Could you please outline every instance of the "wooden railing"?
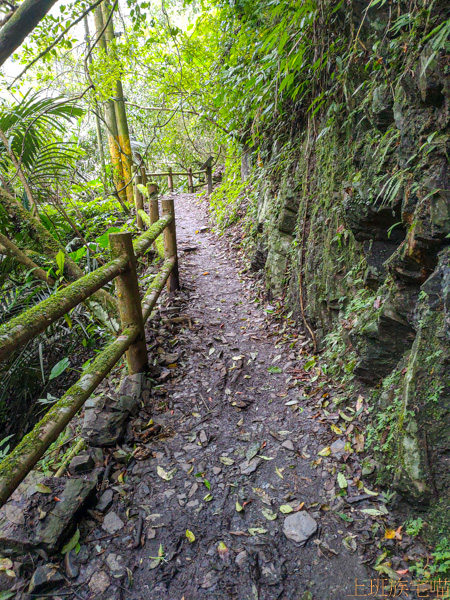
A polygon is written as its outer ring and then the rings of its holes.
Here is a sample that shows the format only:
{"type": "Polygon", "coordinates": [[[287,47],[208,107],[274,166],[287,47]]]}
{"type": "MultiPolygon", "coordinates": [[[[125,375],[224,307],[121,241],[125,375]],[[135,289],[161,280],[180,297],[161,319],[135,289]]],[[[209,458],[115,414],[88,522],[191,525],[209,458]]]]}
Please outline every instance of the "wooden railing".
{"type": "Polygon", "coordinates": [[[185,172],[174,172],[170,167],[167,172],[147,173],[146,174],[148,178],[159,177],[167,177],[168,187],[169,191],[174,192],[174,183],[173,176],[182,176],[187,177],[188,183],[188,192],[193,194],[196,189],[207,185],[208,190],[208,194],[211,194],[213,190],[212,173],[212,166],[208,163],[205,168],[194,172],[191,167],[185,172]],[[197,185],[194,185],[194,176],[198,175],[203,174],[206,176],[206,181],[197,185]]]}
{"type": "Polygon", "coordinates": [[[77,382],[54,405],[34,428],[0,464],[0,508],[57,438],[125,352],[129,374],[141,373],[148,364],[144,327],[166,282],[169,292],[177,291],[179,284],[174,201],[170,197],[161,201],[162,215],[159,219],[158,198],[153,196],[150,200],[150,217],[142,210],[138,210],[142,219],[150,228],[133,242],[131,233],[114,233],[109,235],[112,260],[100,268],[65,287],[47,299],[0,327],[0,362],[80,303],[87,299],[108,283],[115,279],[118,306],[121,324],[121,333],[99,354],[77,382]],[[164,234],[164,264],[140,302],[136,259],[142,256],[162,233],[164,234]]]}

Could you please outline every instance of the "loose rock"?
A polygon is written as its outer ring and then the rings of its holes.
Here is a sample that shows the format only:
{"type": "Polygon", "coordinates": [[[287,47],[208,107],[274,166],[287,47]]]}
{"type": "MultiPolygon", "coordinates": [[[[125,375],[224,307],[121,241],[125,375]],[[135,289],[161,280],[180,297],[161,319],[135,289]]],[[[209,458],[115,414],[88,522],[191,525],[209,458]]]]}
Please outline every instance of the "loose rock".
{"type": "Polygon", "coordinates": [[[300,545],[304,545],[309,538],[317,531],[317,522],[305,511],[301,511],[290,515],[285,519],[283,527],[283,532],[288,539],[300,545]]]}
{"type": "Polygon", "coordinates": [[[69,473],[73,476],[82,473],[90,471],[94,468],[94,461],[91,455],[86,452],[82,452],[73,458],[70,463],[69,468],[69,473]]]}
{"type": "Polygon", "coordinates": [[[105,517],[103,522],[102,527],[105,531],[113,535],[114,534],[124,527],[124,523],[120,518],[115,512],[109,512],[105,517]]]}
{"type": "Polygon", "coordinates": [[[36,593],[43,592],[52,588],[64,581],[64,577],[58,570],[58,565],[49,563],[45,565],[38,567],[34,573],[30,582],[28,590],[29,593],[36,593]]]}

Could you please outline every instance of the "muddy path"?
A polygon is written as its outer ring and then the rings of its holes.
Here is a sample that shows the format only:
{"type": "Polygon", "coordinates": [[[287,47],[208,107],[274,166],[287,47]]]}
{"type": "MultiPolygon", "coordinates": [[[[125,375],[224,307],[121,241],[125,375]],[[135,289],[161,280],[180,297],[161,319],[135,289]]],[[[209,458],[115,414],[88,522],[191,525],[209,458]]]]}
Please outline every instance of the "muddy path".
{"type": "MultiPolygon", "coordinates": [[[[149,322],[148,341],[154,348],[153,363],[165,365],[154,386],[144,394],[141,411],[129,428],[134,433],[150,419],[162,427],[161,432],[140,450],[128,467],[117,465],[103,487],[103,499],[80,524],[80,553],[71,557],[77,570],[65,591],[77,598],[115,598],[165,600],[342,600],[355,597],[355,584],[369,579],[362,542],[369,534],[367,520],[357,510],[375,506],[376,499],[366,495],[357,505],[344,504],[336,472],[348,470],[347,484],[350,491],[359,466],[343,466],[352,459],[337,446],[329,457],[318,457],[318,452],[337,438],[330,437],[330,424],[318,417],[317,408],[303,401],[301,380],[309,378],[302,369],[301,339],[292,349],[279,329],[251,299],[251,281],[241,282],[238,267],[225,241],[210,231],[206,213],[194,195],[176,196],[176,208],[182,293],[149,322]]],[[[121,446],[125,454],[133,448],[132,433],[121,446]]]]}

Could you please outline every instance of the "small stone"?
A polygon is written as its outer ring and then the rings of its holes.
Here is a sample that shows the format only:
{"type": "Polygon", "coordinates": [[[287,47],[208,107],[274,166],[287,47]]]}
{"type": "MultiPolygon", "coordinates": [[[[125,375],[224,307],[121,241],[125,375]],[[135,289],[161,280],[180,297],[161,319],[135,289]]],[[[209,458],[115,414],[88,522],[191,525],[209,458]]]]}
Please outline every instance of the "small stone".
{"type": "Polygon", "coordinates": [[[48,563],[37,568],[33,575],[28,588],[29,593],[39,593],[50,589],[65,581],[64,580],[64,576],[58,571],[58,565],[48,563]]]}
{"type": "Polygon", "coordinates": [[[79,573],[79,568],[74,562],[75,554],[73,550],[66,553],[64,558],[64,562],[66,574],[68,578],[73,579],[77,577],[79,573]]]}
{"type": "Polygon", "coordinates": [[[115,512],[109,512],[105,517],[103,522],[102,527],[107,533],[114,534],[124,527],[124,523],[120,518],[115,512]]]}
{"type": "Polygon", "coordinates": [[[167,354],[161,354],[159,359],[159,363],[165,366],[169,366],[169,365],[177,363],[179,356],[178,354],[173,353],[169,353],[167,354]]]}
{"type": "Polygon", "coordinates": [[[147,532],[147,539],[149,539],[150,540],[155,538],[156,536],[156,529],[152,528],[149,528],[147,532]]]}
{"type": "Polygon", "coordinates": [[[199,501],[197,500],[193,500],[189,502],[188,502],[186,506],[188,508],[195,508],[199,505],[199,501]]]}
{"type": "Polygon", "coordinates": [[[337,458],[341,458],[345,452],[345,441],[340,439],[338,439],[330,445],[330,449],[332,454],[337,458]]]}
{"type": "Polygon", "coordinates": [[[178,502],[181,507],[185,506],[187,498],[186,494],[178,494],[177,497],[178,502]]]}
{"type": "Polygon", "coordinates": [[[70,463],[68,468],[69,472],[72,476],[92,470],[94,467],[94,462],[92,457],[86,452],[82,452],[73,458],[70,463]]]}
{"type": "Polygon", "coordinates": [[[205,445],[207,445],[208,441],[208,438],[205,431],[203,430],[202,430],[199,435],[199,440],[202,446],[205,445]]]}
{"type": "Polygon", "coordinates": [[[112,489],[108,489],[103,492],[103,493],[98,501],[98,502],[95,508],[99,511],[103,513],[107,512],[112,505],[113,501],[113,491],[112,489]]]}
{"type": "Polygon", "coordinates": [[[213,467],[213,472],[215,475],[219,475],[222,471],[222,468],[218,467],[213,467]]]}
{"type": "Polygon", "coordinates": [[[106,557],[106,562],[111,572],[114,577],[121,577],[125,573],[125,569],[124,560],[122,556],[118,554],[112,553],[106,557]]]}
{"type": "Polygon", "coordinates": [[[89,588],[93,595],[98,595],[103,594],[108,588],[110,584],[110,579],[106,572],[101,571],[93,574],[90,580],[89,584],[89,588]]]}
{"type": "Polygon", "coordinates": [[[245,550],[238,553],[235,559],[235,561],[239,568],[243,568],[242,567],[247,560],[248,558],[248,554],[245,550]]]}
{"type": "Polygon", "coordinates": [[[293,443],[291,440],[287,440],[282,443],[282,447],[290,451],[291,451],[295,452],[295,448],[293,443]]]}
{"type": "Polygon", "coordinates": [[[89,449],[89,453],[91,456],[94,462],[95,466],[103,466],[105,457],[101,448],[100,448],[93,447],[89,449]]]}
{"type": "Polygon", "coordinates": [[[125,376],[121,383],[120,388],[120,394],[125,396],[129,396],[133,398],[140,398],[143,388],[145,384],[145,375],[142,373],[136,373],[138,374],[129,375],[125,376]]]}
{"type": "Polygon", "coordinates": [[[283,532],[287,538],[296,543],[302,545],[304,545],[309,538],[317,531],[317,522],[305,511],[301,511],[290,515],[285,519],[283,527],[283,532]]]}
{"type": "Polygon", "coordinates": [[[196,483],[194,483],[190,489],[188,493],[188,497],[190,498],[197,492],[198,488],[198,484],[196,483]]]}
{"type": "Polygon", "coordinates": [[[257,457],[253,457],[250,461],[245,460],[242,464],[241,462],[240,468],[241,474],[246,475],[253,473],[258,467],[262,461],[263,460],[257,457]]]}

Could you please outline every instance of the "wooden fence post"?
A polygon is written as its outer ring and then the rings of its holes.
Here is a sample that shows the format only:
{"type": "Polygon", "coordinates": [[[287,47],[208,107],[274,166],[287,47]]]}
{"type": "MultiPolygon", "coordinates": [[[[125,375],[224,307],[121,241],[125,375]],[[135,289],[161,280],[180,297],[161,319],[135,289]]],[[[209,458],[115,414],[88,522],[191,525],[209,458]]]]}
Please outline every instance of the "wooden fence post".
{"type": "Polygon", "coordinates": [[[173,192],[174,190],[173,177],[172,171],[172,167],[169,167],[168,172],[168,187],[170,192],[173,192]]]}
{"type": "Polygon", "coordinates": [[[143,229],[143,223],[142,219],[139,214],[138,210],[143,210],[144,208],[143,196],[141,192],[137,186],[142,184],[142,175],[135,169],[135,192],[134,197],[135,195],[136,219],[138,229],[143,229]]]}
{"type": "Polygon", "coordinates": [[[122,329],[123,330],[130,326],[137,326],[140,332],[136,339],[126,352],[129,375],[141,372],[148,367],[148,359],[144,326],[136,267],[136,259],[134,254],[131,234],[127,232],[109,234],[109,240],[112,257],[126,256],[128,260],[129,265],[127,270],[115,278],[115,283],[122,329]]]}
{"type": "Polygon", "coordinates": [[[190,193],[194,193],[193,180],[192,169],[193,168],[189,167],[187,172],[188,182],[188,192],[190,193]]]}
{"type": "Polygon", "coordinates": [[[147,183],[148,196],[149,208],[148,212],[152,224],[156,223],[159,219],[158,193],[158,188],[157,184],[153,183],[147,183]]]}
{"type": "Polygon", "coordinates": [[[179,289],[179,276],[177,252],[176,229],[174,206],[174,202],[173,198],[163,198],[161,202],[162,208],[162,217],[172,213],[173,218],[170,224],[164,229],[164,237],[165,259],[175,257],[175,265],[168,279],[167,286],[168,292],[172,293],[179,289]]]}
{"type": "Polygon", "coordinates": [[[207,183],[208,189],[208,193],[210,196],[213,190],[212,175],[212,166],[207,166],[206,169],[207,183]]]}

